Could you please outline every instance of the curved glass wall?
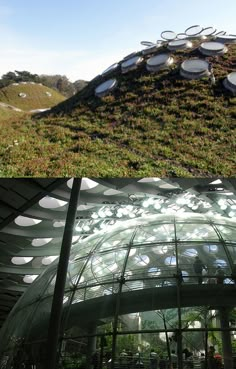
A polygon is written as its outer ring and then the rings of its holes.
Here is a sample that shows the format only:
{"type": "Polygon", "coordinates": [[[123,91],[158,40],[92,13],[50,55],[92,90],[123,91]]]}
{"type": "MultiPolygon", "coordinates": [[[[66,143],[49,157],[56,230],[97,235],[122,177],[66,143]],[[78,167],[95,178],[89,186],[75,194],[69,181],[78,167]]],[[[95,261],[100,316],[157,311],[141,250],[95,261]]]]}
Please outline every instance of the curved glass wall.
{"type": "MultiPolygon", "coordinates": [[[[99,355],[99,367],[119,365],[119,356],[123,349],[129,350],[134,366],[135,355],[140,353],[145,367],[149,361],[149,353],[152,348],[169,361],[171,351],[190,350],[199,361],[201,353],[205,353],[212,344],[222,354],[221,333],[227,334],[234,346],[234,326],[227,325],[229,320],[234,321],[236,266],[236,223],[228,218],[212,218],[199,214],[184,214],[180,216],[172,215],[160,215],[126,221],[74,244],[71,251],[64,296],[60,348],[61,360],[76,360],[77,364],[90,366],[92,355],[99,355]],[[200,271],[195,265],[200,262],[200,271]]],[[[56,278],[57,261],[54,261],[32,285],[18,302],[2,329],[1,334],[2,345],[1,350],[2,360],[7,357],[9,363],[15,360],[28,360],[41,369],[45,358],[46,344],[52,299],[56,278]],[[25,358],[19,358],[25,352],[25,358]]]]}

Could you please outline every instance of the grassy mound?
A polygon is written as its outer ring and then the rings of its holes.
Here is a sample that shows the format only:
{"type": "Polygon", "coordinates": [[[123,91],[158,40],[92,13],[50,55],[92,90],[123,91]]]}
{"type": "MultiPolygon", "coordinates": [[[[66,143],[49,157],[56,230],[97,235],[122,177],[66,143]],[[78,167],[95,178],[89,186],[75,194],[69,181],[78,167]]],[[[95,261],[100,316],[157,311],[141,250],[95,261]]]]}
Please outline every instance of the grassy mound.
{"type": "Polygon", "coordinates": [[[22,84],[16,85],[12,84],[7,87],[0,89],[0,102],[6,103],[21,109],[25,111],[36,109],[40,109],[49,108],[53,106],[58,104],[66,98],[56,91],[45,86],[38,84],[34,84],[28,83],[26,84],[22,84]],[[22,93],[27,95],[24,99],[18,95],[22,93]],[[52,96],[48,96],[47,92],[48,93],[52,96]]]}
{"type": "Polygon", "coordinates": [[[19,175],[30,176],[159,176],[180,176],[184,177],[201,176],[235,176],[236,108],[236,99],[223,87],[223,80],[230,72],[235,71],[236,45],[230,45],[226,55],[215,57],[203,57],[196,47],[189,51],[179,51],[172,54],[176,61],[171,68],[151,74],[146,70],[145,59],[136,71],[132,71],[124,75],[118,70],[106,76],[99,76],[90,82],[88,86],[76,95],[53,108],[49,115],[44,114],[23,122],[15,121],[12,125],[14,133],[18,132],[20,145],[6,155],[3,147],[0,153],[2,160],[2,175],[15,176],[19,175]],[[187,80],[181,77],[179,71],[181,63],[185,60],[196,57],[212,62],[216,79],[216,85],[212,87],[207,79],[195,80],[187,80]],[[109,95],[101,99],[94,96],[94,89],[109,78],[118,78],[118,88],[109,95]]]}

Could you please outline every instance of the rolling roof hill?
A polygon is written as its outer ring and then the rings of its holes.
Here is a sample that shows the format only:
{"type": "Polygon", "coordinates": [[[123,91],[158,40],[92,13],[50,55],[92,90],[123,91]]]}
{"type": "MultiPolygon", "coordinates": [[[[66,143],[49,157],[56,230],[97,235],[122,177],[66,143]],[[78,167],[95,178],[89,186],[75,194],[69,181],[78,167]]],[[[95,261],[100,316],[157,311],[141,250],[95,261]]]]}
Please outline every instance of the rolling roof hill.
{"type": "MultiPolygon", "coordinates": [[[[37,135],[44,144],[42,171],[44,175],[58,176],[62,175],[123,176],[211,176],[235,176],[236,108],[236,98],[231,90],[226,88],[225,83],[236,69],[236,37],[230,36],[222,36],[222,43],[213,37],[187,37],[186,41],[181,39],[172,41],[166,40],[150,45],[145,49],[126,57],[94,79],[82,91],[45,113],[32,117],[32,123],[27,123],[28,130],[32,136],[33,145],[23,148],[28,151],[24,166],[19,168],[19,153],[10,158],[4,156],[4,163],[14,169],[11,175],[16,175],[20,169],[20,175],[35,175],[35,161],[40,147],[36,145],[37,135]],[[155,64],[157,58],[169,61],[160,65],[155,64]],[[154,69],[158,67],[155,72],[148,71],[148,62],[154,69]],[[207,56],[200,49],[206,49],[207,56]],[[181,41],[185,47],[179,48],[181,41]],[[212,82],[212,75],[216,80],[212,82]]],[[[38,164],[36,176],[41,173],[38,164]]],[[[24,158],[20,155],[21,163],[24,158]]],[[[14,124],[15,130],[18,124],[14,124]]]]}
{"type": "Polygon", "coordinates": [[[28,83],[24,82],[19,84],[15,83],[10,85],[4,88],[0,89],[0,102],[8,104],[16,107],[25,111],[29,111],[35,109],[43,109],[50,108],[55,105],[59,103],[65,99],[60,93],[43,85],[32,82],[28,83]]]}

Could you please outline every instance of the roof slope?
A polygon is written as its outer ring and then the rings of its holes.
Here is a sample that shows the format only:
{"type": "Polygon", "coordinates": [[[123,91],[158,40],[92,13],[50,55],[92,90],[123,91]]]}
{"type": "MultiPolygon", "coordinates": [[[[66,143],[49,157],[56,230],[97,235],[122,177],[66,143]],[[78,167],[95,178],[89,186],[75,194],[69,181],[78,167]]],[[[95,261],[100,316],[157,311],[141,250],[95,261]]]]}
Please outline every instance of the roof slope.
{"type": "MultiPolygon", "coordinates": [[[[168,51],[175,60],[170,67],[151,74],[146,68],[146,62],[150,55],[144,55],[144,59],[137,69],[121,74],[121,60],[118,68],[108,73],[104,73],[93,80],[78,94],[56,106],[50,111],[26,121],[14,121],[8,129],[14,128],[13,137],[24,144],[18,146],[11,155],[2,148],[2,176],[96,176],[173,176],[184,177],[197,176],[205,177],[214,175],[229,177],[235,175],[236,110],[236,97],[224,87],[223,82],[228,75],[235,70],[236,44],[227,44],[228,51],[223,55],[205,56],[198,50],[202,40],[194,40],[192,48],[182,51],[168,51]],[[197,80],[186,80],[180,74],[181,63],[192,58],[198,58],[212,63],[217,84],[211,86],[208,77],[197,80]],[[118,81],[116,89],[106,96],[101,98],[95,96],[95,89],[102,83],[114,77],[118,81]],[[22,124],[26,130],[22,132],[22,124]]],[[[168,50],[166,42],[154,53],[158,55],[168,50]]],[[[142,52],[136,53],[139,57],[142,52]]]]}

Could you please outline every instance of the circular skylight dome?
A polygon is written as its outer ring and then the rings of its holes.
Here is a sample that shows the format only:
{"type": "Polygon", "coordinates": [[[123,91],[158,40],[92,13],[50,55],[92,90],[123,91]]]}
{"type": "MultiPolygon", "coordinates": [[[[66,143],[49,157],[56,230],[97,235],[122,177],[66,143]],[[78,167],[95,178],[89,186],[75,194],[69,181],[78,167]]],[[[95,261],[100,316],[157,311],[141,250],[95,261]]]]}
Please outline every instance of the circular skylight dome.
{"type": "Polygon", "coordinates": [[[164,31],[161,33],[161,37],[165,40],[170,41],[175,39],[177,35],[176,34],[175,32],[171,31],[167,30],[169,31],[164,31]]]}
{"type": "Polygon", "coordinates": [[[208,27],[204,28],[201,32],[201,35],[208,36],[214,35],[216,33],[216,29],[213,27],[208,27]]]}
{"type": "Polygon", "coordinates": [[[27,97],[26,93],[19,93],[18,96],[22,98],[26,98],[27,97]]]}
{"type": "Polygon", "coordinates": [[[95,95],[99,97],[102,97],[106,95],[110,92],[114,90],[117,85],[118,84],[116,79],[111,79],[107,81],[106,81],[98,86],[95,90],[95,95]]]}
{"type": "Polygon", "coordinates": [[[192,42],[191,42],[188,40],[182,39],[184,40],[176,40],[169,42],[167,47],[168,47],[169,50],[173,51],[177,50],[181,50],[185,49],[190,48],[193,46],[192,42]]]}
{"type": "Polygon", "coordinates": [[[229,74],[227,78],[229,82],[230,83],[234,86],[236,86],[236,72],[231,72],[233,73],[229,74]]]}
{"type": "Polygon", "coordinates": [[[68,203],[65,201],[60,200],[49,196],[47,196],[45,197],[39,201],[39,205],[44,208],[51,209],[55,209],[61,207],[62,207],[68,203]]]}
{"type": "Polygon", "coordinates": [[[181,64],[181,68],[180,72],[183,77],[190,79],[196,79],[211,75],[210,74],[209,71],[209,64],[207,61],[200,59],[191,59],[185,61],[181,64]]]}
{"type": "Polygon", "coordinates": [[[142,50],[142,54],[144,55],[148,55],[153,53],[157,51],[160,46],[155,44],[156,45],[149,46],[145,49],[142,50]]]}
{"type": "Polygon", "coordinates": [[[185,34],[190,37],[193,36],[195,36],[200,35],[203,30],[203,29],[204,28],[199,25],[195,25],[193,26],[192,26],[188,28],[185,30],[185,34]]]}
{"type": "Polygon", "coordinates": [[[197,59],[191,59],[193,60],[188,60],[183,62],[181,66],[181,68],[185,71],[189,73],[195,73],[197,74],[205,72],[207,69],[208,71],[209,64],[208,62],[203,60],[197,59]]]}
{"type": "Polygon", "coordinates": [[[205,42],[201,44],[199,49],[202,54],[205,55],[209,56],[214,55],[223,55],[226,51],[227,53],[227,49],[224,44],[217,42],[205,42]]]}
{"type": "Polygon", "coordinates": [[[216,41],[218,42],[231,44],[232,43],[236,43],[236,35],[219,35],[216,37],[216,41]]]}
{"type": "Polygon", "coordinates": [[[146,41],[141,41],[141,45],[149,47],[155,46],[156,45],[152,42],[146,41]]]}
{"type": "Polygon", "coordinates": [[[224,83],[225,88],[232,92],[235,96],[236,92],[236,72],[231,72],[233,73],[230,73],[224,81],[223,83],[224,83]]]}
{"type": "Polygon", "coordinates": [[[137,52],[133,52],[127,55],[123,58],[123,62],[128,60],[136,56],[137,56],[137,52]]]}
{"type": "Polygon", "coordinates": [[[133,70],[137,68],[139,64],[143,61],[143,58],[139,56],[135,56],[125,61],[121,64],[122,72],[123,73],[125,73],[131,70],[133,70]]]}
{"type": "Polygon", "coordinates": [[[185,33],[181,33],[177,34],[176,38],[179,40],[185,40],[187,36],[186,35],[185,33]]]}
{"type": "Polygon", "coordinates": [[[15,220],[15,222],[17,225],[26,227],[36,225],[42,222],[42,220],[31,218],[23,216],[18,216],[15,220]]]}
{"type": "Polygon", "coordinates": [[[18,265],[23,265],[28,263],[33,260],[33,257],[13,257],[11,260],[13,264],[18,265]]]}
{"type": "Polygon", "coordinates": [[[115,63],[113,64],[101,73],[103,74],[101,75],[107,74],[117,69],[118,69],[119,65],[119,63],[115,63]]]}
{"type": "Polygon", "coordinates": [[[153,72],[159,71],[161,69],[169,66],[174,63],[172,62],[174,61],[172,57],[168,54],[161,54],[154,56],[147,60],[147,62],[146,67],[148,71],[153,72]]]}

